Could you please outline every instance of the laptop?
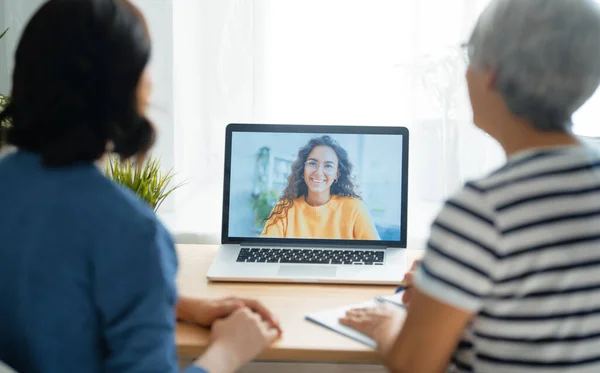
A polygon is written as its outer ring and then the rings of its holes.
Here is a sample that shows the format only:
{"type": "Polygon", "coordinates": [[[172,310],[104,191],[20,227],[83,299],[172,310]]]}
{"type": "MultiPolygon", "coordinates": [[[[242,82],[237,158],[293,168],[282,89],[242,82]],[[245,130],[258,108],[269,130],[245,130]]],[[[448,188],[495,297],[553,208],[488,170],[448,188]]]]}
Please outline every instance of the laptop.
{"type": "Polygon", "coordinates": [[[212,281],[332,283],[363,284],[399,284],[407,270],[406,241],[407,221],[408,129],[401,127],[246,124],[233,123],[227,126],[226,135],[221,245],[206,277],[212,281]]]}

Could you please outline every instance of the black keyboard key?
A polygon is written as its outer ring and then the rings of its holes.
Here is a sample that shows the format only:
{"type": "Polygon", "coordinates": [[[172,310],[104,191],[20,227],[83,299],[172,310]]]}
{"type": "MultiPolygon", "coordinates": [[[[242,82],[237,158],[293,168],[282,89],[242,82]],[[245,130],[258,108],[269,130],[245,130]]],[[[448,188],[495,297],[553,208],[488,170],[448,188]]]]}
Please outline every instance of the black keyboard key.
{"type": "Polygon", "coordinates": [[[241,248],[237,260],[239,262],[284,263],[324,264],[365,265],[383,265],[384,257],[384,251],[362,250],[347,250],[301,249],[284,249],[262,248],[251,248],[246,247],[241,248]]]}

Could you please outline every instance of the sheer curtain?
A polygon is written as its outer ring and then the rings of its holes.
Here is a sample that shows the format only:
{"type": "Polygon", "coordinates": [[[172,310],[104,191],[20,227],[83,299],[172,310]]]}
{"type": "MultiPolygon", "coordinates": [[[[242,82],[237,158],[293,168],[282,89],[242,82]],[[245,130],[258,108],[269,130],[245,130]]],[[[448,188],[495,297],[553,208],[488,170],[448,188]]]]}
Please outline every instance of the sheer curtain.
{"type": "MultiPolygon", "coordinates": [[[[409,236],[427,235],[428,224],[443,200],[465,180],[479,176],[499,165],[504,159],[502,151],[494,141],[473,126],[464,80],[465,65],[459,46],[468,36],[477,17],[490,0],[134,0],[147,17],[154,45],[151,67],[155,82],[151,117],[158,126],[160,134],[155,153],[162,157],[164,168],[174,167],[178,180],[187,182],[161,207],[160,215],[181,240],[218,242],[220,230],[225,126],[231,122],[407,126],[410,130],[409,236]]],[[[0,29],[12,28],[0,44],[0,59],[8,63],[0,64],[0,92],[10,90],[10,73],[15,46],[24,24],[43,0],[0,1],[0,29]]],[[[598,92],[574,116],[576,134],[600,137],[600,96],[598,92]]]]}
{"type": "Polygon", "coordinates": [[[503,155],[496,143],[473,126],[464,82],[465,60],[459,46],[467,37],[477,16],[488,0],[306,0],[266,1],[226,0],[212,1],[179,0],[173,3],[175,166],[179,178],[188,182],[175,196],[175,212],[163,214],[174,231],[203,235],[202,240],[216,240],[220,231],[225,126],[231,122],[307,124],[407,126],[411,131],[409,193],[409,235],[426,236],[430,221],[443,199],[467,179],[480,175],[502,162],[503,155]]]}
{"type": "MultiPolygon", "coordinates": [[[[465,60],[459,45],[467,39],[477,17],[489,0],[253,0],[226,0],[212,1],[178,0],[173,2],[174,104],[174,141],[175,167],[181,180],[187,180],[187,185],[175,195],[175,213],[163,214],[175,232],[187,232],[204,241],[217,241],[221,226],[224,132],[225,126],[231,122],[306,124],[407,126],[411,131],[409,193],[409,235],[420,237],[427,235],[430,222],[443,200],[465,181],[484,174],[504,162],[504,155],[497,143],[474,127],[464,80],[465,60]]],[[[581,134],[600,134],[596,126],[600,95],[596,95],[575,117],[575,129],[581,134]]]]}

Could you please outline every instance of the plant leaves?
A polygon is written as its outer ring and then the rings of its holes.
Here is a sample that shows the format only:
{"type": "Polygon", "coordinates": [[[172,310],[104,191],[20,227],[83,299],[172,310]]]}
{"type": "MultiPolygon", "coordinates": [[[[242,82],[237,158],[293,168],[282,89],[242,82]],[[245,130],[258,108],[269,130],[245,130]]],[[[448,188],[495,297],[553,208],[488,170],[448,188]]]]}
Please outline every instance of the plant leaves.
{"type": "Polygon", "coordinates": [[[185,182],[180,183],[172,187],[170,186],[171,182],[175,175],[172,169],[163,174],[160,169],[160,159],[151,156],[139,167],[131,160],[122,161],[118,156],[112,155],[108,157],[104,170],[106,175],[113,181],[130,189],[139,197],[147,202],[153,209],[156,212],[165,199],[173,192],[185,184],[185,182]]]}

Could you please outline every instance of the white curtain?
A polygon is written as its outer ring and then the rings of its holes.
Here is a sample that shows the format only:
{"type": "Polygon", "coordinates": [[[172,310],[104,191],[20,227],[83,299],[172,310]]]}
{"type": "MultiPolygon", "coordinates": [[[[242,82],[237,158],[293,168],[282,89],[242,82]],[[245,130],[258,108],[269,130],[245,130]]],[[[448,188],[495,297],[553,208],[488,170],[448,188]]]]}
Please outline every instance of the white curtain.
{"type": "Polygon", "coordinates": [[[459,46],[467,37],[478,14],[488,0],[276,0],[228,0],[212,1],[178,0],[173,2],[174,106],[174,142],[175,166],[179,179],[188,182],[175,196],[175,211],[162,213],[174,231],[207,235],[215,241],[221,226],[221,212],[225,126],[231,122],[405,126],[411,130],[409,193],[409,233],[420,237],[427,233],[429,222],[442,200],[468,178],[480,175],[502,162],[503,156],[495,142],[473,127],[464,82],[465,61],[459,46]]]}
{"type": "MultiPolygon", "coordinates": [[[[225,126],[231,122],[407,126],[410,130],[409,236],[427,235],[428,224],[443,200],[465,180],[479,176],[502,163],[504,156],[495,142],[473,126],[464,81],[465,66],[459,46],[468,36],[477,17],[488,0],[135,0],[147,17],[154,44],[152,67],[155,83],[151,116],[159,128],[160,135],[155,152],[162,157],[165,169],[174,167],[178,180],[187,182],[163,206],[160,213],[167,224],[182,240],[217,242],[221,228],[221,209],[225,126]]],[[[0,44],[0,91],[9,92],[14,49],[25,23],[43,0],[0,0],[0,29],[12,28],[0,44]]],[[[600,136],[600,92],[575,115],[575,131],[581,135],[600,136]]]]}
{"type": "MultiPolygon", "coordinates": [[[[175,211],[162,214],[174,231],[203,235],[202,241],[217,241],[221,226],[221,212],[225,126],[231,122],[307,124],[407,126],[411,131],[409,193],[409,236],[426,236],[429,224],[443,200],[466,180],[485,174],[503,162],[504,156],[496,142],[474,127],[464,80],[465,60],[459,45],[467,39],[477,17],[489,0],[224,0],[215,1],[177,0],[173,2],[174,56],[175,167],[181,180],[187,180],[187,185],[175,195],[175,211]]],[[[587,114],[579,114],[576,130],[588,128],[598,109],[585,106],[587,114]]]]}

